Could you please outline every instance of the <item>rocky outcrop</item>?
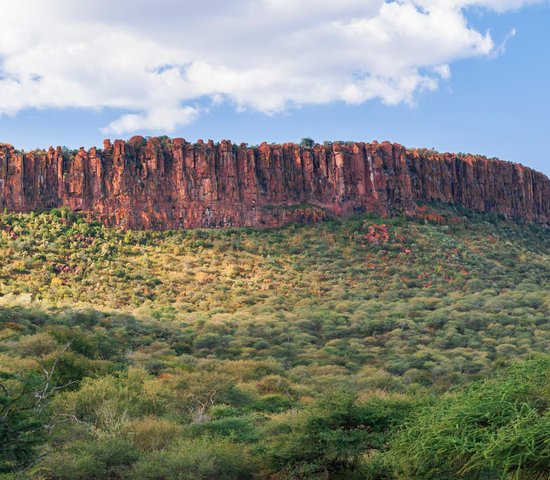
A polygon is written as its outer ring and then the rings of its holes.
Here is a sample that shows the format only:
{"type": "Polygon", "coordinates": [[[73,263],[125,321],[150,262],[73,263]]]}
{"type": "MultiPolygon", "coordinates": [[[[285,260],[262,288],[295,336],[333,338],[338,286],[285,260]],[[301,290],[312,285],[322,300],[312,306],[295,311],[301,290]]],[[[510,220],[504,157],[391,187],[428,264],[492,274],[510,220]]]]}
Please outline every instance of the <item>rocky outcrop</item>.
{"type": "Polygon", "coordinates": [[[68,152],[60,148],[28,153],[17,152],[11,145],[0,144],[0,209],[25,212],[64,206],[76,211],[89,212],[108,224],[126,228],[165,229],[235,226],[275,226],[294,221],[307,222],[333,215],[340,216],[362,211],[391,215],[395,213],[415,214],[419,203],[434,201],[458,204],[477,211],[498,213],[532,222],[550,223],[550,180],[542,174],[517,164],[470,155],[441,154],[427,150],[408,150],[399,145],[385,142],[319,145],[308,148],[293,144],[273,145],[263,144],[258,147],[237,146],[228,141],[191,144],[180,138],[144,138],[138,135],[127,142],[105,140],[103,148],[68,152]]]}

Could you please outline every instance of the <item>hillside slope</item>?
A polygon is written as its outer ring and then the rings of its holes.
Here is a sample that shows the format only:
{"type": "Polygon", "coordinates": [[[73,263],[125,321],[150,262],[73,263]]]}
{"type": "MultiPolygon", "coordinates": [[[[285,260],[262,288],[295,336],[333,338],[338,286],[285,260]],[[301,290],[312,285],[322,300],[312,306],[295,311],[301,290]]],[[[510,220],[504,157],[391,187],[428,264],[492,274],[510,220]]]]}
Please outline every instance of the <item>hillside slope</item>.
{"type": "Polygon", "coordinates": [[[256,479],[501,479],[536,478],[548,470],[548,359],[541,358],[501,373],[495,380],[481,380],[499,368],[546,353],[550,340],[550,238],[547,228],[454,208],[424,205],[416,218],[365,216],[271,229],[238,229],[171,231],[129,231],[111,228],[64,209],[38,214],[0,214],[0,478],[44,480],[109,479],[133,480],[256,479]]]}
{"type": "Polygon", "coordinates": [[[277,358],[289,365],[318,363],[336,365],[351,373],[367,363],[401,378],[448,384],[455,373],[476,374],[496,360],[528,355],[531,351],[543,351],[550,341],[548,324],[550,255],[550,240],[547,229],[447,209],[424,213],[429,220],[384,219],[377,217],[361,217],[306,226],[295,225],[275,230],[228,229],[163,232],[126,232],[110,229],[64,211],[35,215],[8,214],[0,217],[0,292],[5,303],[15,298],[25,298],[64,308],[81,305],[100,310],[119,310],[173,330],[174,338],[153,357],[182,353],[223,358],[277,358]]]}

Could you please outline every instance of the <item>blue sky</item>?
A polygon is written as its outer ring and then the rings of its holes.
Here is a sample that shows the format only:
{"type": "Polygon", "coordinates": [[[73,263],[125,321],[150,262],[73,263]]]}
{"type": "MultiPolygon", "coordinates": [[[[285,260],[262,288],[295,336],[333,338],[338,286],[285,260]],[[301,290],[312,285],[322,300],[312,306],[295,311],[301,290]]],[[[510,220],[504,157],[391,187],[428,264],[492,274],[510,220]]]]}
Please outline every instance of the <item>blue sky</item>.
{"type": "MultiPolygon", "coordinates": [[[[317,140],[386,140],[444,151],[480,153],[522,163],[550,175],[550,156],[546,141],[550,125],[550,5],[546,2],[528,5],[518,1],[488,0],[473,8],[470,2],[458,7],[444,7],[436,0],[415,3],[414,9],[379,11],[383,1],[342,0],[342,8],[329,1],[311,21],[315,30],[304,31],[298,23],[282,37],[261,32],[265,25],[243,33],[242,38],[206,40],[214,28],[237,28],[235,18],[255,13],[242,10],[223,12],[216,18],[196,12],[195,30],[186,37],[178,33],[182,26],[171,27],[166,17],[157,19],[160,28],[164,23],[166,32],[149,38],[139,36],[145,22],[155,22],[148,17],[148,1],[139,0],[134,18],[127,20],[128,35],[88,44],[85,36],[71,47],[76,31],[68,29],[62,48],[49,38],[23,38],[26,11],[10,6],[14,26],[7,34],[14,45],[0,50],[0,141],[25,149],[62,145],[72,147],[100,145],[103,138],[127,138],[136,132],[146,135],[165,133],[189,139],[228,139],[250,143],[296,141],[307,135],[317,140]],[[257,46],[252,42],[260,35],[267,37],[257,46]],[[378,57],[362,51],[379,48],[378,57]],[[385,45],[372,43],[385,34],[385,45]],[[416,24],[404,33],[402,25],[416,24]],[[64,83],[52,80],[62,75],[64,83]],[[291,45],[286,38],[299,39],[291,45]],[[148,71],[146,79],[139,71],[148,71]]],[[[117,11],[108,17],[95,16],[98,2],[90,2],[88,14],[98,34],[121,29],[112,20],[117,11]]],[[[282,0],[262,0],[283,20],[300,14],[293,5],[282,0]]],[[[49,11],[50,18],[67,21],[72,13],[63,0],[53,1],[59,5],[49,11]]],[[[186,7],[186,16],[198,3],[188,0],[186,7]]]]}

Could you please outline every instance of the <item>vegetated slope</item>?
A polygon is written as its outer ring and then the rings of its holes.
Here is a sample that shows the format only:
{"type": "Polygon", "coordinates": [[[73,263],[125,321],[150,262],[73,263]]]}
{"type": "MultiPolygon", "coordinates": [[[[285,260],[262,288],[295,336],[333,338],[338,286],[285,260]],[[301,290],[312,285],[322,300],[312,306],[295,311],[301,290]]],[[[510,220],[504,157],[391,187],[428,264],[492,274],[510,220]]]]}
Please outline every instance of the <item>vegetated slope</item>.
{"type": "Polygon", "coordinates": [[[318,363],[336,365],[353,372],[367,363],[390,373],[400,380],[448,383],[455,373],[477,373],[493,361],[545,350],[549,340],[548,308],[550,260],[550,239],[545,229],[447,209],[445,216],[427,215],[432,221],[413,221],[365,217],[271,230],[232,229],[216,231],[154,232],[123,232],[103,227],[66,212],[2,216],[0,289],[6,304],[14,295],[60,306],[86,305],[97,310],[120,310],[172,331],[172,337],[159,357],[179,353],[226,358],[279,358],[287,365],[318,363]]]}
{"type": "MultiPolygon", "coordinates": [[[[18,451],[5,453],[7,470],[30,465],[33,478],[269,478],[314,478],[327,472],[363,478],[461,478],[499,478],[518,467],[523,472],[545,472],[544,453],[536,449],[506,465],[502,456],[480,473],[479,459],[467,456],[471,434],[465,425],[462,440],[440,439],[450,450],[428,450],[434,432],[445,432],[446,397],[438,394],[490,373],[493,369],[547,350],[550,339],[550,237],[546,228],[446,207],[425,206],[421,218],[363,216],[267,230],[239,229],[153,232],[115,230],[64,210],[38,214],[4,214],[0,216],[0,368],[5,386],[2,403],[10,406],[24,389],[30,409],[10,418],[6,445],[23,445],[18,451]],[[424,457],[392,457],[390,438],[418,413],[417,432],[422,435],[424,457]],[[426,408],[437,408],[442,428],[428,429],[426,408]],[[440,456],[460,463],[427,464],[427,458],[440,456]],[[46,441],[42,460],[36,465],[36,446],[46,441]],[[28,449],[17,434],[32,431],[38,438],[26,434],[28,449]],[[33,420],[49,428],[33,427],[33,420]]],[[[518,412],[502,414],[486,415],[480,443],[513,420],[535,423],[546,407],[537,406],[547,365],[537,363],[532,387],[511,391],[507,404],[518,406],[518,412]],[[519,407],[533,397],[533,414],[519,407]]],[[[415,431],[396,440],[396,453],[408,450],[415,431]]],[[[463,403],[459,398],[452,403],[454,410],[463,403]]],[[[449,422],[463,414],[454,412],[449,422]]]]}

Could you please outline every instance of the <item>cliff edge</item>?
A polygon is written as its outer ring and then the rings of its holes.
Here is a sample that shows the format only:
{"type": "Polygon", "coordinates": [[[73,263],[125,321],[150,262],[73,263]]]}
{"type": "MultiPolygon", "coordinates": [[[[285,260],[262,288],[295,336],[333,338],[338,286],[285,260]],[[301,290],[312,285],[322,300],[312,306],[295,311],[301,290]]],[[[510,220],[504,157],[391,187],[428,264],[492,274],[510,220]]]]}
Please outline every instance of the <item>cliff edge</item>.
{"type": "Polygon", "coordinates": [[[418,203],[436,201],[457,204],[479,212],[491,212],[539,223],[550,223],[550,180],[543,174],[518,164],[471,155],[442,154],[428,150],[409,150],[400,145],[386,142],[316,145],[310,148],[292,144],[275,145],[264,143],[258,147],[237,146],[228,141],[189,143],[180,138],[147,138],[136,136],[127,141],[104,141],[103,149],[92,148],[88,151],[67,152],[60,148],[23,153],[6,144],[0,144],[0,209],[22,212],[62,207],[90,213],[106,223],[126,228],[163,229],[239,226],[276,226],[295,221],[314,221],[328,214],[339,216],[362,211],[391,215],[396,213],[415,214],[418,203]]]}

